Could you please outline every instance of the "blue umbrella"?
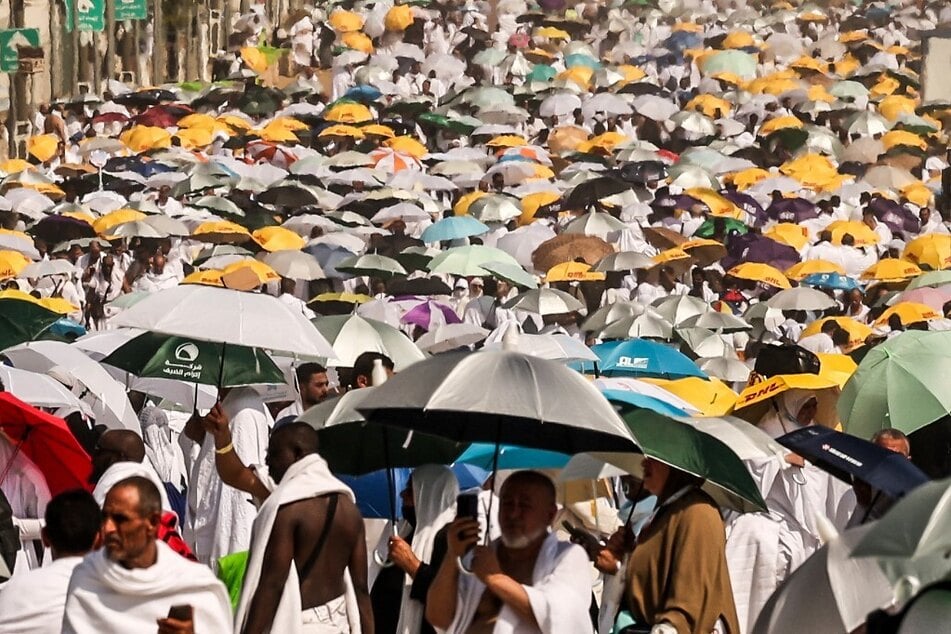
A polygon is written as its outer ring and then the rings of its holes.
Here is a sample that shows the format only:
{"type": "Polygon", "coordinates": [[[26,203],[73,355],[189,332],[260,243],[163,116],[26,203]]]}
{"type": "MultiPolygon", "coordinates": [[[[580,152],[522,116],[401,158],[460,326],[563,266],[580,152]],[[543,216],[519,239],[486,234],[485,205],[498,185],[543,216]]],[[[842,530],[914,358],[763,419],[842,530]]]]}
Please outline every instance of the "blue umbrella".
{"type": "Polygon", "coordinates": [[[381,91],[376,87],[369,85],[358,85],[351,88],[345,93],[345,97],[360,102],[372,102],[380,98],[382,95],[381,91]]]}
{"type": "MultiPolygon", "coordinates": [[[[526,448],[512,445],[500,445],[498,459],[498,469],[554,469],[564,467],[570,459],[569,455],[559,452],[526,448]]],[[[473,465],[492,471],[496,447],[494,443],[473,443],[455,462],[473,465]]]]}
{"type": "Polygon", "coordinates": [[[663,415],[678,417],[689,417],[689,413],[664,401],[657,398],[626,390],[602,390],[602,394],[610,401],[623,403],[640,408],[649,409],[663,415]]]}
{"type": "Polygon", "coordinates": [[[601,63],[592,57],[581,53],[569,54],[565,59],[565,64],[566,68],[570,68],[580,66],[585,66],[593,70],[597,70],[601,68],[601,63]]]}
{"type": "Polygon", "coordinates": [[[426,243],[432,243],[455,240],[483,234],[489,232],[489,227],[472,216],[465,215],[463,216],[454,216],[437,221],[424,230],[421,237],[422,241],[426,243]]]}
{"type": "Polygon", "coordinates": [[[356,498],[357,505],[364,518],[373,518],[390,519],[391,511],[391,500],[398,499],[398,495],[405,487],[412,472],[412,469],[392,469],[393,475],[393,487],[391,492],[388,496],[388,481],[387,470],[384,469],[360,476],[349,476],[341,474],[335,474],[339,479],[352,489],[356,498]]]}
{"type": "Polygon", "coordinates": [[[343,247],[331,245],[326,243],[316,243],[305,247],[303,251],[315,257],[328,278],[339,278],[350,277],[336,270],[336,266],[345,260],[354,256],[355,254],[343,247]]]}
{"type": "Polygon", "coordinates": [[[599,358],[598,369],[604,376],[621,376],[648,377],[672,379],[690,377],[708,378],[687,356],[670,346],[642,339],[630,339],[599,344],[592,346],[592,350],[599,358]]]}
{"type": "Polygon", "coordinates": [[[861,286],[855,279],[836,273],[817,273],[805,277],[800,283],[804,285],[820,288],[825,288],[848,291],[854,289],[861,288],[861,286]]]}
{"type": "Polygon", "coordinates": [[[53,333],[64,337],[71,338],[79,337],[86,334],[86,328],[72,320],[68,318],[64,317],[50,325],[49,331],[53,333]]]}
{"type": "Polygon", "coordinates": [[[809,460],[838,479],[851,483],[853,478],[860,480],[892,498],[899,498],[919,486],[928,482],[929,477],[904,456],[860,438],[821,426],[815,425],[796,430],[778,438],[777,442],[809,460]]]}

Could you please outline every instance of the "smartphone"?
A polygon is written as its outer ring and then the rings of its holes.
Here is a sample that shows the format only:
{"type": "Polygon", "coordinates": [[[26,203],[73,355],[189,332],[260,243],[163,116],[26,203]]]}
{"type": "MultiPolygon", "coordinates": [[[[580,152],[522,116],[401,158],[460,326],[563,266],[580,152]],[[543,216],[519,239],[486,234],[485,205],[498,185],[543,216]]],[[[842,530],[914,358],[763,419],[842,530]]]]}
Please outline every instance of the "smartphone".
{"type": "Polygon", "coordinates": [[[478,518],[479,504],[478,494],[472,493],[464,493],[457,496],[456,513],[456,519],[467,518],[474,519],[478,518]]]}
{"type": "Polygon", "coordinates": [[[587,531],[581,528],[571,525],[568,521],[563,521],[562,526],[571,535],[571,541],[585,548],[587,551],[592,552],[599,550],[605,547],[606,543],[587,531]]]}
{"type": "Polygon", "coordinates": [[[189,621],[193,620],[193,607],[188,604],[184,604],[180,605],[174,605],[170,607],[167,618],[174,619],[180,621],[189,621]]]}

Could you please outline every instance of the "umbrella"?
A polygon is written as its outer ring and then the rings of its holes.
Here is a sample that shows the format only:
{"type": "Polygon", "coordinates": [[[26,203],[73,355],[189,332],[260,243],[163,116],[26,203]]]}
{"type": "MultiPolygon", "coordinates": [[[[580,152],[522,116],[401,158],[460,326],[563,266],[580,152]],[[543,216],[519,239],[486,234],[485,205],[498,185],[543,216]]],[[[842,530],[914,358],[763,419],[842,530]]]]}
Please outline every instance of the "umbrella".
{"type": "Polygon", "coordinates": [[[488,337],[489,331],[481,327],[466,323],[452,323],[438,326],[422,335],[416,342],[420,350],[434,354],[476,344],[488,337]]]}
{"type": "Polygon", "coordinates": [[[550,288],[537,288],[521,294],[503,304],[503,308],[510,309],[518,309],[538,314],[543,316],[548,315],[571,313],[582,310],[584,306],[579,300],[566,292],[550,288]]]}
{"type": "Polygon", "coordinates": [[[679,378],[691,376],[705,378],[705,374],[687,357],[670,346],[642,339],[626,340],[599,344],[592,347],[592,351],[600,357],[597,366],[600,373],[606,376],[624,376],[670,378],[679,378]]]}
{"type": "Polygon", "coordinates": [[[507,281],[522,288],[533,289],[538,287],[538,283],[535,277],[528,273],[518,265],[510,262],[484,262],[479,266],[488,273],[499,279],[507,281]]]}
{"type": "Polygon", "coordinates": [[[615,320],[601,328],[598,334],[603,339],[619,339],[642,338],[660,339],[669,340],[673,335],[673,326],[653,310],[646,310],[641,306],[634,304],[632,314],[615,320]]]}
{"type": "Polygon", "coordinates": [[[871,349],[862,360],[858,369],[843,389],[837,407],[846,432],[864,438],[869,438],[880,429],[893,427],[909,434],[947,415],[951,408],[951,400],[944,386],[944,378],[951,369],[948,362],[951,340],[947,332],[908,331],[871,349]]]}
{"type": "MultiPolygon", "coordinates": [[[[559,469],[564,467],[570,459],[569,455],[556,451],[540,450],[508,445],[500,445],[498,449],[497,468],[502,470],[521,469],[559,469]]],[[[456,459],[456,463],[463,463],[477,466],[487,471],[491,471],[496,457],[496,446],[491,443],[473,443],[456,459]]]]}
{"type": "Polygon", "coordinates": [[[688,328],[693,328],[698,327],[727,333],[751,330],[752,326],[741,318],[735,316],[730,313],[726,313],[712,310],[706,310],[701,314],[690,317],[680,322],[680,326],[688,328]]]}
{"type": "Polygon", "coordinates": [[[820,426],[811,426],[795,430],[778,438],[778,442],[849,485],[855,478],[892,498],[899,498],[929,481],[928,476],[915,466],[907,457],[863,439],[820,426]]]}
{"type": "MultiPolygon", "coordinates": [[[[565,334],[519,334],[513,347],[514,351],[540,358],[567,363],[598,359],[583,343],[565,334]]],[[[484,346],[486,350],[505,348],[506,343],[504,339],[509,328],[518,328],[517,324],[509,324],[507,328],[503,327],[498,329],[488,337],[484,346]]]]}
{"type": "Polygon", "coordinates": [[[546,271],[563,262],[580,261],[593,265],[614,252],[613,246],[599,237],[576,234],[562,234],[545,242],[538,246],[532,255],[532,263],[536,271],[546,271]]]}
{"type": "Polygon", "coordinates": [[[315,258],[309,254],[297,251],[285,250],[266,254],[262,257],[262,261],[283,277],[298,280],[308,280],[325,279],[327,276],[315,258]]]}
{"type": "Polygon", "coordinates": [[[737,399],[737,394],[721,381],[715,378],[707,380],[695,377],[689,377],[675,380],[651,379],[646,380],[681,398],[707,416],[722,416],[732,411],[737,399]]]}
{"type": "Polygon", "coordinates": [[[757,282],[782,289],[786,289],[791,288],[789,281],[781,271],[767,264],[756,262],[748,262],[737,265],[728,271],[726,275],[757,282]]]}
{"type": "Polygon", "coordinates": [[[575,186],[566,197],[563,208],[570,209],[585,209],[599,201],[632,189],[632,184],[612,176],[601,176],[583,182],[575,186]]]}
{"type": "Polygon", "coordinates": [[[87,415],[93,415],[91,409],[81,401],[61,383],[47,375],[19,369],[4,365],[0,365],[0,382],[3,386],[3,390],[12,394],[21,400],[35,407],[59,413],[63,415],[74,412],[80,412],[87,415]]]}
{"type": "Polygon", "coordinates": [[[428,332],[433,329],[446,324],[452,324],[461,322],[460,318],[457,314],[454,309],[446,305],[430,300],[426,300],[419,303],[405,313],[400,319],[401,323],[414,325],[419,327],[428,332]]]}
{"type": "Polygon", "coordinates": [[[374,254],[358,255],[339,262],[335,267],[338,272],[349,273],[358,276],[368,276],[386,279],[399,275],[404,275],[408,273],[399,262],[392,258],[374,254]]]}
{"type": "Polygon", "coordinates": [[[366,351],[376,352],[387,355],[394,363],[396,371],[400,371],[425,357],[411,340],[399,330],[383,322],[364,318],[356,314],[323,316],[312,320],[317,330],[332,344],[337,359],[329,365],[341,367],[353,367],[357,357],[366,351]]]}
{"type": "Polygon", "coordinates": [[[485,269],[481,268],[482,263],[497,262],[510,264],[521,269],[517,261],[507,253],[499,249],[481,245],[468,245],[470,246],[454,247],[446,250],[432,258],[427,267],[432,273],[444,273],[461,276],[479,276],[487,274],[485,269]]]}
{"type": "Polygon", "coordinates": [[[911,290],[919,288],[932,287],[940,287],[951,282],[951,271],[934,271],[932,272],[926,272],[912,280],[906,288],[906,290],[911,290]]]}
{"type": "Polygon", "coordinates": [[[897,316],[902,324],[906,326],[915,323],[933,320],[941,318],[942,314],[926,304],[922,304],[910,301],[903,301],[894,305],[884,312],[874,323],[875,326],[887,326],[892,316],[897,316]]]}
{"type": "Polygon", "coordinates": [[[423,231],[421,238],[425,243],[432,243],[456,240],[479,235],[489,232],[490,228],[472,216],[464,215],[445,218],[432,224],[423,231]]]}
{"type": "Polygon", "coordinates": [[[0,350],[37,338],[59,319],[60,315],[42,306],[29,295],[24,294],[30,300],[8,299],[0,299],[0,350]]]}
{"type": "Polygon", "coordinates": [[[570,222],[565,229],[565,233],[575,233],[607,239],[612,234],[628,229],[628,225],[607,213],[591,211],[570,222]]]}
{"type": "Polygon", "coordinates": [[[597,272],[625,271],[637,269],[646,269],[654,266],[655,262],[648,256],[638,252],[626,251],[622,251],[608,255],[594,264],[591,270],[597,272]]]}
{"type": "Polygon", "coordinates": [[[839,273],[816,273],[805,276],[801,281],[801,285],[812,286],[819,288],[827,288],[846,291],[861,288],[861,285],[854,279],[839,273]]]}
{"type": "Polygon", "coordinates": [[[522,212],[517,199],[504,195],[490,194],[481,197],[471,203],[467,212],[482,222],[506,222],[520,216],[522,212]]]}
{"type": "Polygon", "coordinates": [[[231,346],[222,351],[222,346],[214,343],[146,332],[139,335],[120,346],[100,362],[144,378],[161,378],[222,387],[232,387],[256,384],[282,384],[286,382],[283,372],[263,350],[241,346],[231,346]]]}
{"type": "Polygon", "coordinates": [[[709,376],[715,377],[727,382],[735,383],[747,381],[751,372],[751,368],[740,360],[735,358],[725,357],[718,357],[714,358],[704,358],[698,359],[698,367],[709,376]]]}
{"type": "Polygon", "coordinates": [[[332,358],[336,356],[331,346],[304,316],[276,298],[268,295],[197,285],[185,285],[159,291],[113,318],[114,325],[139,328],[155,332],[207,341],[263,348],[298,355],[332,358]],[[195,319],[195,315],[201,315],[203,319],[195,319]]]}
{"type": "Polygon", "coordinates": [[[765,302],[771,308],[782,310],[822,311],[836,306],[836,302],[825,293],[817,290],[805,287],[797,287],[780,291],[765,302]]]}
{"type": "Polygon", "coordinates": [[[75,438],[64,420],[30,406],[9,393],[0,392],[0,428],[14,449],[14,455],[6,464],[0,465],[0,484],[4,481],[14,463],[16,452],[22,451],[24,455],[33,461],[45,478],[51,494],[55,495],[76,488],[85,489],[89,487],[88,480],[92,470],[90,458],[75,438]]]}

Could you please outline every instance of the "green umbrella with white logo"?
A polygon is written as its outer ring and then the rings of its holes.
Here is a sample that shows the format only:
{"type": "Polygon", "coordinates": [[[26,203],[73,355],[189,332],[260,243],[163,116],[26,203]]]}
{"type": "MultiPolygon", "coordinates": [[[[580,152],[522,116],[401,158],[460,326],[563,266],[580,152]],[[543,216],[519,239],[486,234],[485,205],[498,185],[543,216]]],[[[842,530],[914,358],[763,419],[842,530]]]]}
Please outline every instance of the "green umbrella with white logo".
{"type": "Polygon", "coordinates": [[[273,360],[260,348],[218,343],[147,332],[135,337],[112,352],[102,362],[140,377],[149,378],[160,378],[225,387],[233,387],[245,385],[285,383],[285,377],[273,360]]]}

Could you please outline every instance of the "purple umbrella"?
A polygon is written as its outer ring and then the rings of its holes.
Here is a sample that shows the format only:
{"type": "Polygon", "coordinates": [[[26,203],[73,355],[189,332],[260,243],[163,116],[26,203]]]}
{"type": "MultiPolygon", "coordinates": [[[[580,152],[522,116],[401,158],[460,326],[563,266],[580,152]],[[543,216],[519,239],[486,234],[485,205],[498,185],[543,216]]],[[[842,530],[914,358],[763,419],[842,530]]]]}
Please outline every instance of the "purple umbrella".
{"type": "Polygon", "coordinates": [[[785,270],[800,261],[799,253],[793,248],[766,237],[754,234],[733,236],[728,245],[728,255],[720,262],[725,271],[742,262],[755,262],[769,264],[781,270],[785,270]]]}
{"type": "Polygon", "coordinates": [[[547,12],[560,11],[564,9],[566,4],[565,0],[539,0],[538,4],[543,10],[547,12]]]}
{"type": "Polygon", "coordinates": [[[807,200],[800,198],[792,198],[788,199],[784,199],[774,202],[767,208],[766,213],[767,218],[781,222],[799,223],[806,220],[818,217],[818,213],[815,206],[807,200]]]}
{"type": "Polygon", "coordinates": [[[892,232],[899,232],[915,234],[919,231],[919,224],[918,220],[911,211],[894,201],[879,197],[874,197],[867,207],[871,209],[877,220],[887,225],[892,232]]]}
{"type": "Polygon", "coordinates": [[[401,323],[416,325],[424,330],[429,331],[441,325],[459,323],[462,321],[452,308],[443,304],[431,300],[427,300],[420,303],[405,313],[401,319],[401,323]]]}
{"type": "Polygon", "coordinates": [[[752,197],[735,190],[722,190],[721,194],[736,205],[751,217],[755,219],[755,225],[762,225],[767,219],[766,214],[762,206],[752,197]]]}

